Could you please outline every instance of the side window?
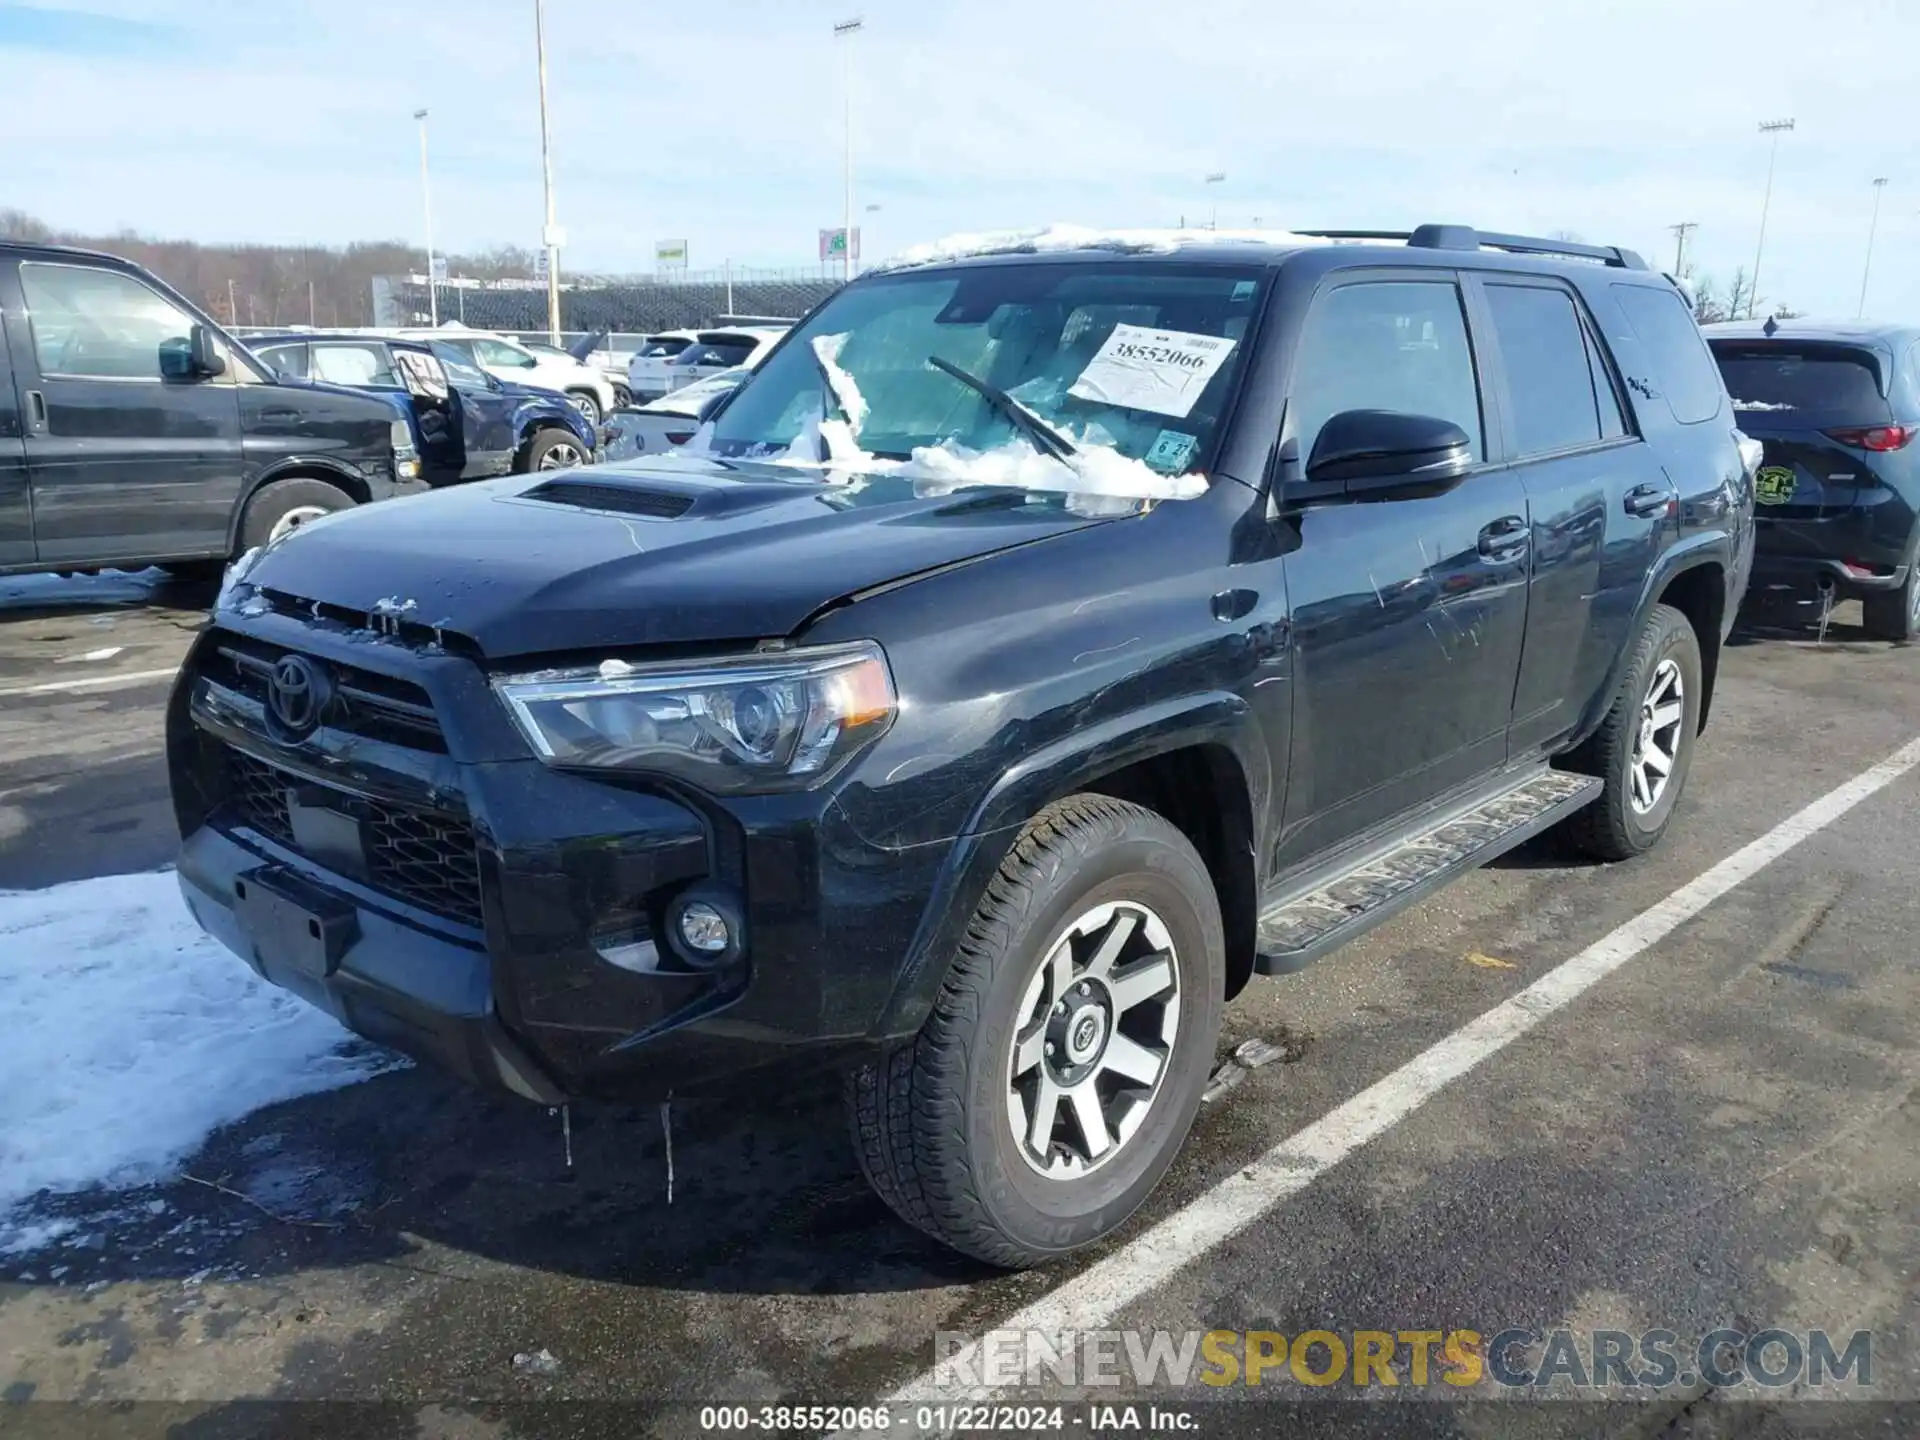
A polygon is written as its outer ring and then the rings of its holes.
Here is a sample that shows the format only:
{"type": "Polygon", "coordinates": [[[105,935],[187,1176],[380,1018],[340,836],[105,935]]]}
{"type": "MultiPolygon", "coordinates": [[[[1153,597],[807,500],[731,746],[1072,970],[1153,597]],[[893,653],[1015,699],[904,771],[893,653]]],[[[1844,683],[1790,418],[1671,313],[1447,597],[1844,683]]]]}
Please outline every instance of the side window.
{"type": "Polygon", "coordinates": [[[1519,456],[1536,455],[1598,443],[1601,434],[1594,382],[1583,326],[1571,296],[1557,287],[1488,284],[1485,289],[1506,374],[1515,444],[1519,456]]]}
{"type": "Polygon", "coordinates": [[[265,347],[255,351],[259,358],[272,367],[278,374],[299,379],[309,378],[309,372],[306,345],[297,343],[265,347]]]}
{"type": "Polygon", "coordinates": [[[429,349],[440,361],[452,385],[459,390],[486,392],[490,389],[486,375],[473,365],[470,356],[457,347],[443,342],[430,342],[429,349]]]}
{"type": "Polygon", "coordinates": [[[1456,422],[1469,436],[1476,457],[1485,458],[1484,435],[1474,361],[1459,289],[1453,282],[1423,281],[1366,282],[1339,287],[1319,298],[1309,313],[1301,337],[1287,419],[1287,435],[1297,440],[1302,461],[1309,460],[1321,427],[1334,415],[1354,409],[1378,409],[1431,416],[1456,422]]]}
{"type": "Polygon", "coordinates": [[[1583,325],[1589,365],[1598,405],[1602,436],[1608,440],[1626,436],[1628,429],[1618,392],[1610,368],[1600,342],[1590,327],[1583,325]]]}
{"type": "Polygon", "coordinates": [[[1636,337],[1646,350],[1674,418],[1684,425],[1709,421],[1721,412],[1724,384],[1694,318],[1678,292],[1669,287],[1617,284],[1611,288],[1636,337]]]}
{"type": "Polygon", "coordinates": [[[135,277],[117,272],[73,265],[24,262],[19,270],[40,370],[42,374],[109,379],[162,379],[158,352],[163,341],[186,341],[194,323],[190,316],[135,277]]]}
{"type": "Polygon", "coordinates": [[[362,343],[329,343],[312,346],[312,378],[346,386],[398,388],[399,384],[384,346],[362,343]]]}
{"type": "Polygon", "coordinates": [[[496,341],[482,339],[473,342],[474,351],[481,365],[490,368],[510,368],[531,369],[537,366],[538,360],[528,353],[496,341]]]}

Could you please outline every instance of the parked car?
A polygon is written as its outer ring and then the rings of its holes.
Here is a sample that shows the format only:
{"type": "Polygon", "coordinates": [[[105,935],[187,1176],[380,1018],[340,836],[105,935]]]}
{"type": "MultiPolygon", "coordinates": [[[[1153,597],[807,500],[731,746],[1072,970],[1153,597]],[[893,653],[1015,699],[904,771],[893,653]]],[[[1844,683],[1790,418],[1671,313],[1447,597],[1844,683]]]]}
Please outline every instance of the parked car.
{"type": "Polygon", "coordinates": [[[627,374],[627,386],[632,399],[637,402],[646,402],[668,393],[670,376],[668,366],[672,359],[696,342],[699,332],[692,330],[668,330],[649,335],[630,358],[627,374]]]}
{"type": "Polygon", "coordinates": [[[691,440],[700,425],[752,374],[752,368],[742,365],[692,383],[641,406],[619,408],[610,414],[599,431],[600,457],[608,462],[664,453],[691,440]]]}
{"type": "Polygon", "coordinates": [[[1130,1216],[1174,1160],[1213,1068],[1224,1003],[1259,975],[1293,971],[1551,824],[1602,860],[1647,852],[1675,814],[1752,557],[1752,482],[1722,380],[1679,293],[1631,252],[1430,225],[1392,242],[1117,236],[1072,250],[1015,238],[971,257],[869,273],[825,301],[718,414],[705,451],[461,489],[296,536],[246,568],[188,659],[168,721],[183,892],[200,922],[264,975],[375,1038],[537,1103],[734,1089],[771,1095],[808,1066],[846,1073],[854,1147],[877,1192],[916,1228],[996,1265],[1040,1264],[1098,1240],[1130,1216]],[[401,712],[408,736],[375,749],[360,738],[401,712]]]}
{"type": "Polygon", "coordinates": [[[538,355],[519,342],[497,335],[444,326],[437,329],[415,329],[396,332],[404,337],[437,341],[458,355],[461,361],[505,380],[562,393],[575,404],[592,428],[616,402],[613,385],[599,369],[568,356],[538,355]]]}
{"type": "Polygon", "coordinates": [[[216,571],[227,559],[330,512],[424,488],[409,426],[386,401],[339,387],[284,384],[185,297],[137,265],[109,254],[0,240],[0,573],[39,570],[68,572],[162,564],[183,571],[216,571]]]}
{"type": "Polygon", "coordinates": [[[1862,601],[1865,629],[1879,638],[1902,641],[1920,637],[1920,423],[1920,327],[1797,319],[1719,323],[1705,328],[1743,430],[1761,441],[1765,454],[1756,479],[1758,529],[1755,592],[1810,598],[1821,591],[1862,601]]]}
{"type": "Polygon", "coordinates": [[[426,478],[435,486],[511,473],[560,468],[592,461],[598,439],[572,401],[557,392],[497,379],[467,362],[460,351],[445,341],[400,339],[381,335],[328,332],[320,334],[289,333],[254,337],[249,348],[283,377],[342,385],[382,394],[415,425],[415,441],[426,478]],[[394,357],[400,351],[430,358],[449,386],[445,403],[425,410],[409,392],[394,357]]]}
{"type": "Polygon", "coordinates": [[[755,368],[786,332],[787,327],[757,326],[699,331],[694,342],[666,361],[666,393],[737,367],[755,368]]]}

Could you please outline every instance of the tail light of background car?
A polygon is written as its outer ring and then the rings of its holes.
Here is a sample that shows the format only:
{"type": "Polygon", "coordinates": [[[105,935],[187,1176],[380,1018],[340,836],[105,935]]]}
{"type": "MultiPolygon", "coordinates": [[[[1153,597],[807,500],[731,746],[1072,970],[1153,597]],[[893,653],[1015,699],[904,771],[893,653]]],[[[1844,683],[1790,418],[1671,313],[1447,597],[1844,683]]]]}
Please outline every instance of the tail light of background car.
{"type": "Polygon", "coordinates": [[[1889,452],[1902,449],[1920,433],[1920,425],[1886,425],[1867,427],[1832,429],[1823,432],[1830,438],[1844,445],[1873,452],[1889,452]]]}

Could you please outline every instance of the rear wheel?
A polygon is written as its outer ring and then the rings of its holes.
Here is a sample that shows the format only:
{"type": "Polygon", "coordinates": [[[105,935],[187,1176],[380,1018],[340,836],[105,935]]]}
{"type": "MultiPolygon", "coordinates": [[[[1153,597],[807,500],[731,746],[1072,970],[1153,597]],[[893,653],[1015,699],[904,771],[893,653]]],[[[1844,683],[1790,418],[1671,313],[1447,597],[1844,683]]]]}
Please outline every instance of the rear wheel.
{"type": "Polygon", "coordinates": [[[301,526],[325,515],[352,507],[356,503],[353,498],[333,485],[315,479],[297,478],[272,482],[262,487],[248,501],[241,525],[241,546],[243,551],[278,540],[301,526]]]}
{"type": "Polygon", "coordinates": [[[849,1077],[848,1098],[856,1152],[874,1189],[904,1219],[953,1248],[1011,1268],[1039,1264],[1093,1243],[1122,1225],[1157,1184],[1186,1138],[1211,1066],[1224,999],[1224,941],[1218,905],[1206,867],[1183,834],[1156,813],[1106,797],[1082,794],[1054,804],[1026,827],[983,899],[929,1017],[915,1042],[849,1077]]]}
{"type": "Polygon", "coordinates": [[[1906,581],[1899,589],[1869,592],[1863,598],[1863,621],[1865,630],[1873,638],[1899,642],[1910,641],[1920,637],[1920,551],[1908,560],[1906,581]]]}
{"type": "Polygon", "coordinates": [[[1571,757],[1568,768],[1600,778],[1605,783],[1601,797],[1567,822],[1566,836],[1580,849],[1601,860],[1623,860],[1648,851],[1662,838],[1684,785],[1698,729],[1702,694],[1702,668],[1698,640],[1687,617],[1671,606],[1656,605],[1644,625],[1619,692],[1599,731],[1571,757]]]}

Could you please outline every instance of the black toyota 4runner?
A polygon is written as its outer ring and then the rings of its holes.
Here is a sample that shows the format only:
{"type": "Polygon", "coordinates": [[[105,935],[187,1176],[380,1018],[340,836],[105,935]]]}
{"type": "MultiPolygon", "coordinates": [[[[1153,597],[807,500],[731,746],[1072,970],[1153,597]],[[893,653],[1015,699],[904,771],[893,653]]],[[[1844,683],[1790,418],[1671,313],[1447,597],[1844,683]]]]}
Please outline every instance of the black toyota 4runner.
{"type": "Polygon", "coordinates": [[[237,568],[173,695],[168,736],[186,896],[200,922],[267,977],[372,1037],[539,1103],[775,1085],[796,1066],[843,1069],[859,1156],[876,1189],[905,1219],[962,1250],[1008,1266],[1046,1261],[1109,1233],[1140,1205],[1183,1142],[1213,1064],[1223,1005],[1255,976],[1289,973],[1550,824],[1607,860],[1653,847],[1679,799],[1753,550],[1751,448],[1681,295],[1632,254],[1431,225],[1409,235],[1296,236],[1258,244],[1122,237],[1063,250],[1041,240],[861,277],[806,318],[681,456],[479,485],[327,520],[237,568]]]}

